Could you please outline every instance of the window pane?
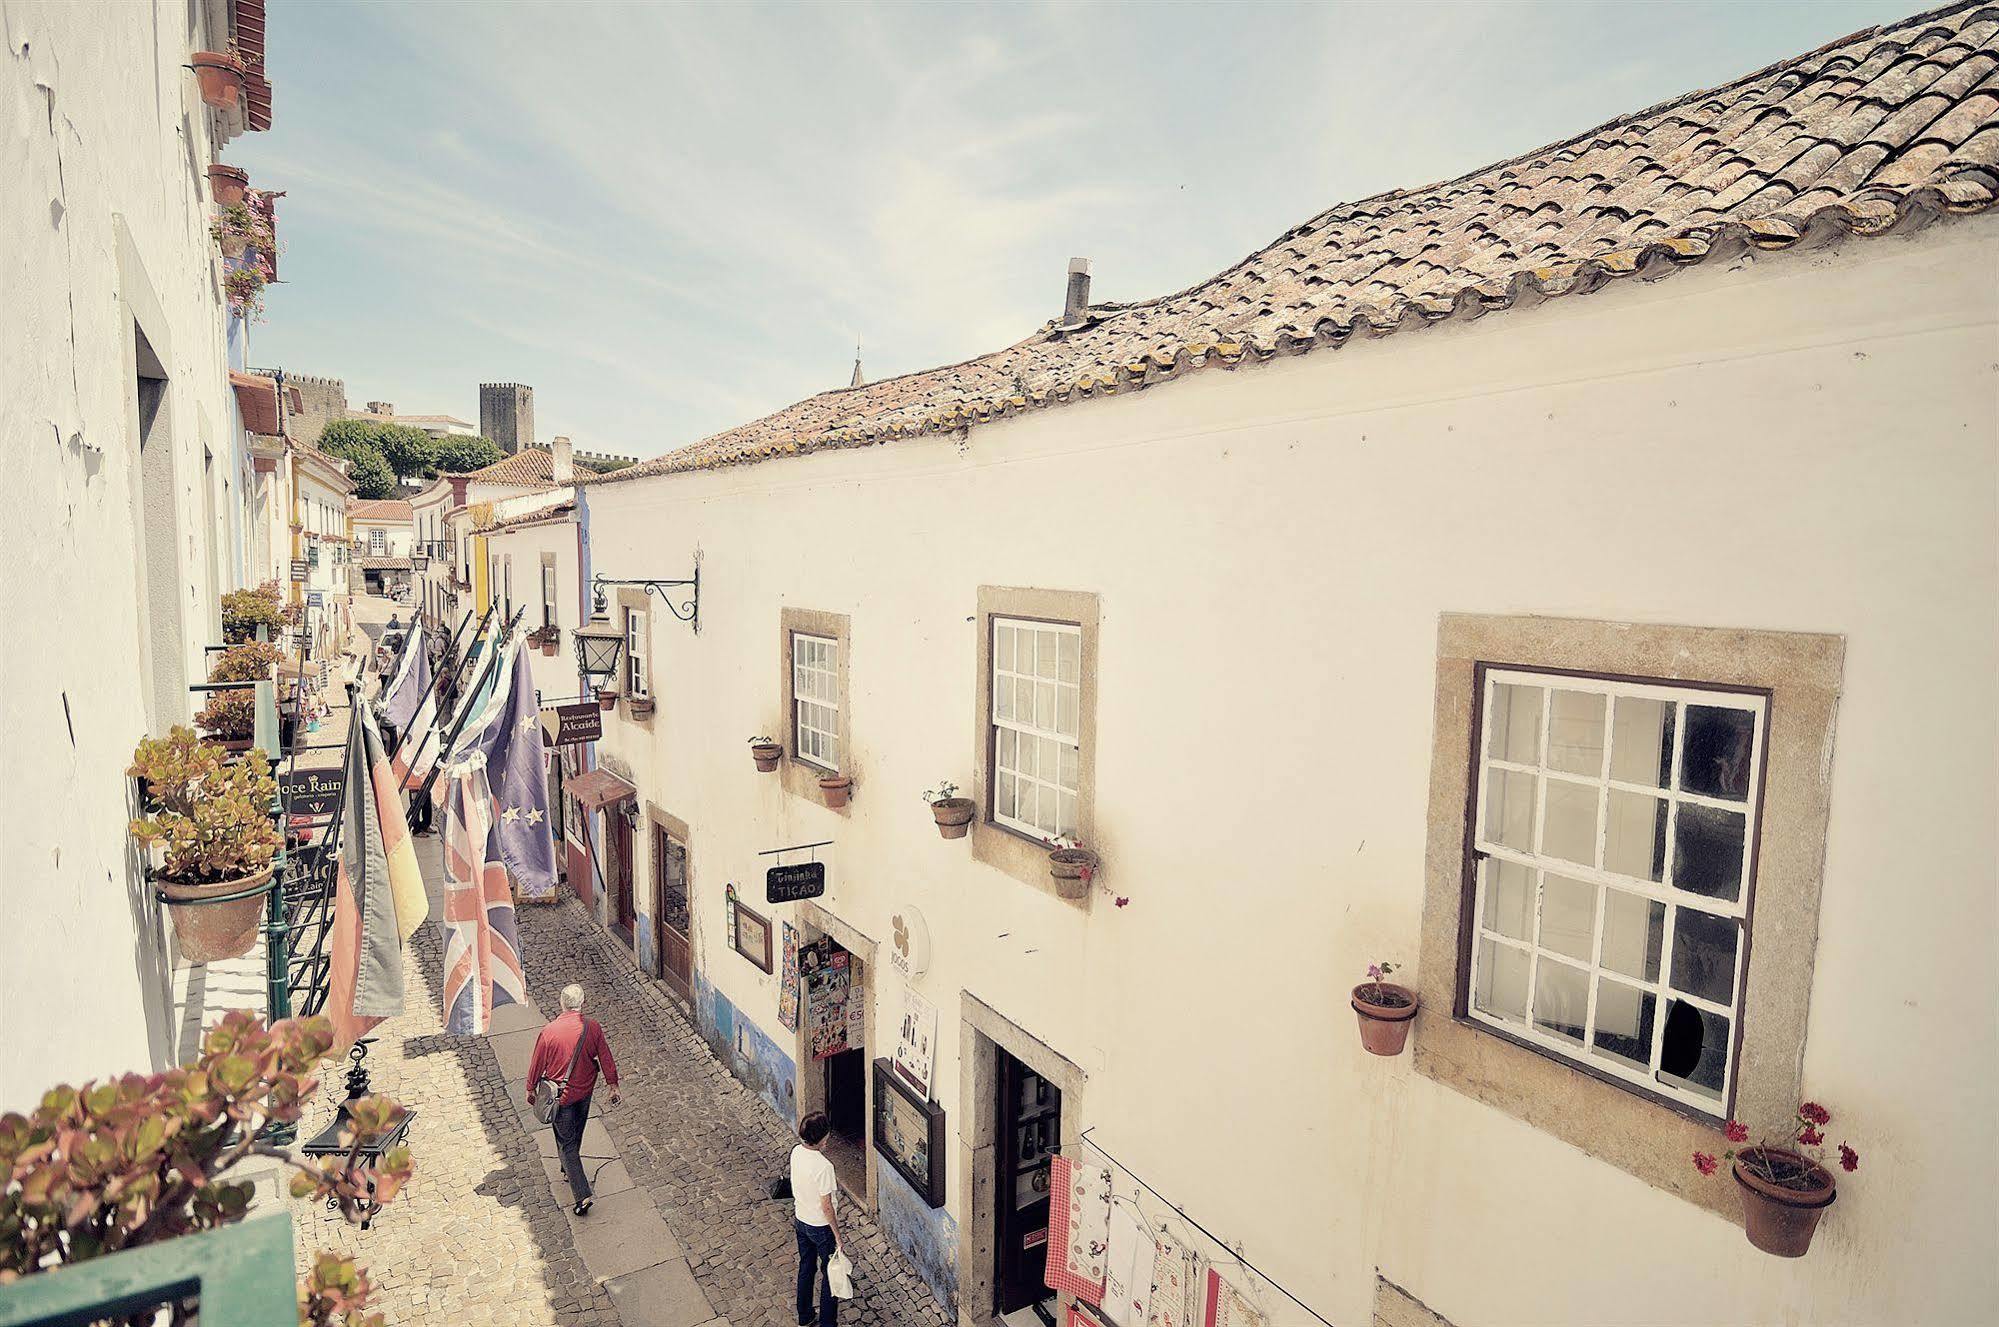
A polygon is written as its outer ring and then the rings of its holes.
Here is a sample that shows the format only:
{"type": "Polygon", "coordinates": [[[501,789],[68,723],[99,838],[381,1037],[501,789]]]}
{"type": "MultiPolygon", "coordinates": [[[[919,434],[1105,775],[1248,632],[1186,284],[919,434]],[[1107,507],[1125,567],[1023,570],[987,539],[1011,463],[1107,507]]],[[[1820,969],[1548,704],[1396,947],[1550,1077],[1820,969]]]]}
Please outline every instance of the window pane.
{"type": "Polygon", "coordinates": [[[1656,1000],[1654,994],[1604,978],[1598,978],[1593,1052],[1642,1071],[1649,1068],[1656,1000]]]}
{"type": "Polygon", "coordinates": [[[1012,818],[1016,815],[1016,782],[1014,774],[1003,772],[998,775],[995,803],[996,814],[1012,818]]]}
{"type": "Polygon", "coordinates": [[[1740,898],[1746,830],[1745,814],[1683,802],[1678,806],[1675,834],[1674,886],[1699,895],[1732,901],[1740,898]]]}
{"type": "Polygon", "coordinates": [[[1524,851],[1532,849],[1533,802],[1534,776],[1524,773],[1488,767],[1487,777],[1484,837],[1489,841],[1524,851]]]}
{"type": "Polygon", "coordinates": [[[1060,795],[1060,822],[1057,832],[1067,835],[1072,835],[1076,832],[1078,824],[1077,797],[1074,793],[1065,792],[1060,795]]]}
{"type": "Polygon", "coordinates": [[[1526,866],[1497,857],[1488,857],[1485,862],[1486,888],[1483,924],[1487,929],[1520,940],[1530,940],[1533,871],[1526,866]]]}
{"type": "Polygon", "coordinates": [[[1058,781],[1061,787],[1068,789],[1075,789],[1079,787],[1079,748],[1067,745],[1059,745],[1058,754],[1058,781]]]}
{"type": "Polygon", "coordinates": [[[1603,967],[1646,981],[1657,981],[1663,944],[1665,907],[1662,903],[1610,887],[1606,890],[1600,963],[1603,967]]]}
{"type": "Polygon", "coordinates": [[[1492,711],[1485,720],[1490,734],[1486,753],[1491,757],[1526,764],[1537,763],[1542,691],[1538,688],[1498,683],[1492,689],[1492,711]]]}
{"type": "Polygon", "coordinates": [[[1014,650],[1015,628],[1002,624],[997,626],[994,650],[994,667],[1003,670],[1012,670],[1014,663],[1014,650]]]}
{"type": "Polygon", "coordinates": [[[1660,798],[1613,788],[1609,793],[1604,864],[1605,869],[1642,880],[1659,881],[1663,877],[1668,802],[1660,798]]]}
{"type": "Polygon", "coordinates": [[[1611,777],[1619,781],[1654,787],[1666,787],[1670,775],[1674,726],[1675,706],[1669,702],[1647,698],[1619,696],[1614,701],[1611,777]]]}
{"type": "Polygon", "coordinates": [[[1016,768],[1017,752],[1017,736],[1014,730],[1002,727],[997,733],[997,752],[999,765],[1008,768],[1016,768]]]}
{"type": "Polygon", "coordinates": [[[1013,708],[1013,688],[1010,680],[1003,677],[996,684],[993,691],[995,710],[995,715],[1000,718],[1012,718],[1014,713],[1013,708]]]}
{"type": "Polygon", "coordinates": [[[1687,724],[1681,786],[1688,791],[1729,800],[1746,800],[1749,788],[1755,716],[1751,711],[1689,704],[1687,708],[1687,724]]]}
{"type": "Polygon", "coordinates": [[[1592,884],[1549,873],[1544,875],[1539,942],[1543,948],[1584,960],[1589,958],[1594,938],[1596,887],[1592,884]]]}
{"type": "Polygon", "coordinates": [[[1057,711],[1057,731],[1070,736],[1075,736],[1079,734],[1078,713],[1079,692],[1076,688],[1064,686],[1059,689],[1057,711]]]}
{"type": "Polygon", "coordinates": [[[1583,971],[1543,956],[1537,966],[1534,1003],[1534,1022],[1537,1028],[1581,1044],[1587,1009],[1587,978],[1583,971]]]}
{"type": "Polygon", "coordinates": [[[1036,696],[1033,722],[1039,727],[1048,730],[1054,730],[1056,722],[1055,705],[1055,684],[1051,682],[1036,683],[1036,696]]]}
{"type": "Polygon", "coordinates": [[[1018,758],[1015,768],[1021,773],[1034,776],[1037,772],[1036,761],[1036,754],[1038,750],[1038,740],[1023,736],[1018,743],[1018,758]]]}
{"type": "Polygon", "coordinates": [[[1057,675],[1058,665],[1058,633],[1047,631],[1041,631],[1036,633],[1038,639],[1036,672],[1039,677],[1052,679],[1057,675]]]}
{"type": "Polygon", "coordinates": [[[1483,1012],[1518,1023],[1524,1022],[1529,964],[1528,956],[1523,952],[1483,938],[1480,942],[1478,979],[1474,995],[1474,1005],[1483,1012]]]}
{"type": "Polygon", "coordinates": [[[1736,920],[1682,907],[1676,912],[1670,982],[1675,989],[1718,1004],[1731,1004],[1733,996],[1737,945],[1740,928],[1736,920]]]}
{"type": "Polygon", "coordinates": [[[1061,680],[1073,684],[1078,683],[1080,679],[1080,635],[1070,633],[1062,633],[1060,640],[1060,669],[1058,675],[1061,680]]]}
{"type": "Polygon", "coordinates": [[[1701,1009],[1682,1000],[1669,1000],[1662,1035],[1659,1082],[1694,1091],[1717,1101],[1721,1098],[1726,1064],[1730,1052],[1731,1024],[1729,1018],[1701,1009]]]}
{"type": "Polygon", "coordinates": [[[1596,858],[1598,787],[1550,778],[1547,783],[1541,851],[1545,855],[1594,866],[1596,858]]]}
{"type": "Polygon", "coordinates": [[[1033,723],[1035,711],[1034,684],[1031,678],[1021,677],[1014,680],[1015,703],[1014,714],[1019,721],[1025,723],[1033,723]]]}
{"type": "Polygon", "coordinates": [[[1549,768],[1600,777],[1602,769],[1604,720],[1607,698],[1604,694],[1557,690],[1552,693],[1547,764],[1549,768]]]}

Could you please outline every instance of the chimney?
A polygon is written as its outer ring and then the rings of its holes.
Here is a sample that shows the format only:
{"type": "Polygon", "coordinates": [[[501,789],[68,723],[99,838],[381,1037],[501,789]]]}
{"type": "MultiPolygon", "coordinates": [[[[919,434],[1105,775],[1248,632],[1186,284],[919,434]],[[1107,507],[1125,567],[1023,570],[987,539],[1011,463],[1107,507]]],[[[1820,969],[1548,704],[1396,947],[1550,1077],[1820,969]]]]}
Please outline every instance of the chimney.
{"type": "Polygon", "coordinates": [[[571,441],[567,436],[556,436],[552,443],[552,480],[558,486],[570,485],[574,480],[574,471],[571,441]]]}
{"type": "Polygon", "coordinates": [[[1087,258],[1074,257],[1069,260],[1066,297],[1062,323],[1066,325],[1074,325],[1086,320],[1089,305],[1090,277],[1090,264],[1087,258]]]}

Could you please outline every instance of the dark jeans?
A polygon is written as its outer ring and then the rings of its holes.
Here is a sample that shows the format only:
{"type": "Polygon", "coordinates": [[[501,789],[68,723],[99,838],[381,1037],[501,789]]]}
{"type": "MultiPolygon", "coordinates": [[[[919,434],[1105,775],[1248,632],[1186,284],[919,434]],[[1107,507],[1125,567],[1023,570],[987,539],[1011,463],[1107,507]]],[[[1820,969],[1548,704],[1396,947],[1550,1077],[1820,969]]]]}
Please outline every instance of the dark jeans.
{"type": "Polygon", "coordinates": [[[592,1188],[580,1155],[581,1142],[588,1118],[591,1098],[586,1096],[577,1102],[560,1105],[557,1109],[552,1125],[563,1169],[575,1202],[580,1202],[592,1196],[592,1188]]]}
{"type": "Polygon", "coordinates": [[[797,1280],[797,1322],[803,1327],[813,1324],[812,1300],[815,1279],[818,1284],[820,1306],[817,1321],[820,1327],[836,1327],[837,1301],[831,1292],[826,1275],[826,1265],[837,1246],[831,1227],[810,1225],[794,1218],[799,1257],[797,1280]]]}

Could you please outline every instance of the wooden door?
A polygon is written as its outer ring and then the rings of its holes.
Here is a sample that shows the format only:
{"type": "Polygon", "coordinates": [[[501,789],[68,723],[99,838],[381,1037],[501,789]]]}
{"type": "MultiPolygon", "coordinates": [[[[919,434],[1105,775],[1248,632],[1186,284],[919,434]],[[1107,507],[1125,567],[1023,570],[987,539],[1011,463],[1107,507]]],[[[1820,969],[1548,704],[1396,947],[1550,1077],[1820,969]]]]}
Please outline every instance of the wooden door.
{"type": "Polygon", "coordinates": [[[631,824],[624,816],[620,807],[613,807],[606,810],[607,838],[610,846],[612,871],[609,878],[612,928],[628,946],[634,943],[635,912],[633,894],[633,837],[631,824]]]}
{"type": "Polygon", "coordinates": [[[657,924],[656,939],[661,979],[684,1001],[691,1003],[692,968],[690,934],[691,925],[687,876],[687,851],[685,845],[672,837],[664,828],[656,826],[654,842],[656,905],[654,913],[657,924]]]}
{"type": "Polygon", "coordinates": [[[997,1176],[997,1261],[995,1291],[998,1313],[1005,1314],[1049,1298],[1045,1275],[1049,1229],[1052,1156],[1060,1144],[1060,1091],[1052,1083],[1004,1051],[996,1051],[999,1057],[999,1172],[997,1176]]]}

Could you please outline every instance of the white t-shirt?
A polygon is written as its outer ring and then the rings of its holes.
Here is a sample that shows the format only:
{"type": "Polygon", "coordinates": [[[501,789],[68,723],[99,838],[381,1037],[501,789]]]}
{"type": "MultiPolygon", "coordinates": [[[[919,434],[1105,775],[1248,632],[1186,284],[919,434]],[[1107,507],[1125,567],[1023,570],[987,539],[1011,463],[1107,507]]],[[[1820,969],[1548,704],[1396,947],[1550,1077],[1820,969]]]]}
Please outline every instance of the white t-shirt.
{"type": "Polygon", "coordinates": [[[822,1201],[825,1197],[837,1195],[837,1180],[832,1162],[821,1152],[800,1144],[793,1148],[790,1158],[790,1173],[796,1219],[805,1224],[823,1227],[828,1225],[822,1201]]]}

